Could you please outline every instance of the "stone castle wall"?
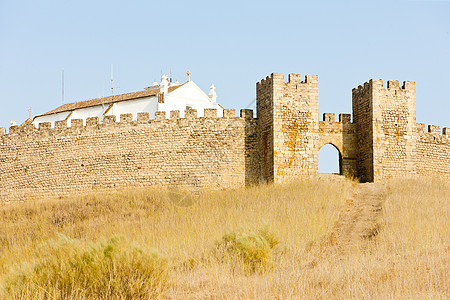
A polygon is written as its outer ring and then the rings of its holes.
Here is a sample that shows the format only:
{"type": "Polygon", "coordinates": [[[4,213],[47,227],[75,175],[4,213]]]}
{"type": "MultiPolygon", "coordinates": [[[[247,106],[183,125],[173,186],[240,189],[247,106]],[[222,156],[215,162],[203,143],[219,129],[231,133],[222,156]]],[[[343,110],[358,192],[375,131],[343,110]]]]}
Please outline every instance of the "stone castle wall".
{"type": "Polygon", "coordinates": [[[450,128],[443,128],[442,133],[439,126],[428,125],[428,131],[425,131],[425,124],[417,123],[417,138],[416,167],[416,171],[418,175],[425,176],[436,175],[450,178],[450,128]]]}
{"type": "Polygon", "coordinates": [[[257,84],[257,97],[258,101],[257,110],[258,118],[261,125],[262,138],[261,151],[266,159],[262,162],[263,176],[265,181],[281,181],[286,178],[316,175],[318,168],[318,154],[316,150],[318,143],[318,75],[307,75],[303,82],[299,74],[290,74],[287,83],[284,79],[284,74],[274,73],[257,84]]]}
{"type": "Polygon", "coordinates": [[[257,111],[258,121],[258,125],[260,129],[259,143],[260,167],[260,174],[263,181],[269,182],[274,180],[274,154],[273,150],[274,144],[274,82],[272,76],[269,76],[256,84],[257,111]]]}
{"type": "Polygon", "coordinates": [[[287,82],[284,81],[284,74],[274,73],[257,84],[258,120],[261,130],[260,152],[267,159],[263,160],[261,166],[263,181],[284,181],[300,176],[315,176],[318,172],[318,155],[320,148],[327,144],[332,144],[339,152],[340,174],[358,177],[362,181],[379,181],[393,177],[423,175],[450,176],[448,129],[444,129],[441,135],[435,126],[431,126],[429,133],[418,132],[416,120],[415,82],[405,81],[401,87],[398,81],[387,81],[387,86],[383,87],[383,80],[373,79],[352,90],[353,123],[349,114],[340,114],[338,123],[334,114],[325,113],[322,121],[318,121],[318,77],[314,75],[306,75],[304,81],[299,74],[290,74],[287,82]]]}
{"type": "Polygon", "coordinates": [[[324,145],[331,144],[339,151],[339,165],[340,167],[339,174],[351,176],[356,176],[356,159],[357,155],[356,140],[356,128],[355,124],[351,123],[351,114],[339,114],[339,121],[336,122],[334,113],[323,113],[323,120],[319,122],[319,142],[318,147],[319,151],[324,145]]]}
{"type": "Polygon", "coordinates": [[[363,181],[373,181],[374,177],[373,176],[374,171],[373,166],[373,159],[374,155],[373,150],[373,118],[372,114],[373,110],[372,85],[370,81],[352,90],[352,98],[353,120],[357,134],[356,137],[356,156],[357,158],[355,171],[358,177],[363,181]]]}
{"type": "Polygon", "coordinates": [[[415,175],[416,142],[417,138],[416,132],[415,91],[415,82],[404,82],[401,88],[398,81],[389,81],[384,89],[382,80],[373,79],[352,90],[353,113],[357,136],[357,173],[363,181],[377,181],[394,176],[415,175]]]}
{"type": "Polygon", "coordinates": [[[98,118],[87,119],[86,126],[82,126],[82,120],[73,120],[69,128],[65,121],[57,122],[55,128],[51,128],[49,123],[41,123],[38,130],[32,125],[24,127],[11,127],[9,134],[0,135],[0,199],[5,201],[22,199],[28,197],[50,195],[60,196],[72,192],[82,192],[131,185],[178,185],[224,187],[234,187],[252,183],[259,178],[259,162],[255,153],[257,151],[255,131],[257,127],[251,111],[242,110],[241,117],[235,117],[235,110],[225,110],[224,117],[218,119],[215,109],[205,110],[205,117],[197,118],[195,109],[186,111],[186,118],[179,118],[179,112],[171,112],[171,119],[165,119],[165,113],[158,113],[155,120],[149,120],[148,113],[141,113],[136,121],[131,121],[131,115],[122,115],[119,123],[114,116],[106,117],[103,124],[99,124],[98,118]]]}
{"type": "Polygon", "coordinates": [[[450,129],[430,125],[425,133],[425,124],[416,124],[415,82],[405,82],[401,88],[398,81],[389,81],[385,89],[382,80],[372,79],[352,91],[353,119],[350,114],[340,114],[337,122],[333,113],[325,113],[321,122],[318,113],[318,76],[308,74],[303,81],[299,74],[290,74],[288,81],[284,82],[284,74],[274,73],[257,83],[257,119],[253,119],[253,110],[241,110],[240,117],[235,117],[235,110],[224,110],[224,117],[218,118],[215,109],[205,109],[204,117],[198,118],[195,110],[187,110],[184,118],[180,118],[178,110],[171,112],[168,120],[164,112],[157,112],[154,120],[149,120],[149,113],[140,113],[135,121],[130,114],[122,115],[118,123],[113,116],[107,116],[100,125],[98,118],[88,118],[84,127],[82,120],[72,120],[70,127],[63,121],[56,122],[55,128],[50,128],[50,123],[41,123],[38,130],[31,124],[11,127],[7,135],[5,128],[0,128],[0,200],[7,201],[35,197],[62,196],[74,192],[85,192],[123,186],[170,185],[223,188],[241,186],[273,181],[280,182],[302,176],[315,176],[318,172],[318,157],[320,148],[331,143],[339,152],[340,174],[355,176],[362,181],[379,181],[391,177],[416,175],[425,176],[437,175],[450,178],[450,129]]]}
{"type": "Polygon", "coordinates": [[[385,89],[382,80],[372,80],[373,88],[374,105],[373,109],[374,143],[374,180],[379,181],[386,178],[402,176],[410,176],[415,175],[416,138],[416,123],[415,82],[405,81],[400,88],[398,81],[388,81],[385,89]]]}

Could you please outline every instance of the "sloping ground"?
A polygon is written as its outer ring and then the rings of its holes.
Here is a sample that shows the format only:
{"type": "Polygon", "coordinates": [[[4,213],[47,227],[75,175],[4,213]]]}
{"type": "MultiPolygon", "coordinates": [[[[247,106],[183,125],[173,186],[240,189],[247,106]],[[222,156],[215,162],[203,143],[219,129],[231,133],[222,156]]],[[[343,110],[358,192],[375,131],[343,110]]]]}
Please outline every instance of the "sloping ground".
{"type": "MultiPolygon", "coordinates": [[[[58,232],[81,243],[85,241],[95,245],[106,237],[121,235],[144,249],[157,249],[168,262],[169,278],[160,288],[160,298],[168,299],[449,299],[450,291],[450,225],[450,183],[443,178],[424,178],[391,180],[381,184],[357,184],[338,176],[328,175],[315,180],[294,182],[283,185],[264,185],[243,189],[212,192],[199,195],[193,203],[185,202],[190,198],[181,193],[179,201],[160,189],[128,190],[115,194],[94,195],[70,201],[18,204],[0,208],[0,282],[13,266],[36,261],[39,245],[53,242],[58,232]],[[243,261],[222,254],[219,242],[234,231],[242,242],[257,241],[261,221],[266,221],[279,243],[269,252],[259,251],[267,248],[249,248],[250,243],[239,243],[253,255],[266,254],[268,268],[262,271],[248,272],[243,261]]],[[[58,289],[47,285],[46,290],[40,287],[38,291],[52,290],[57,293],[58,289]]],[[[25,299],[27,294],[20,293],[15,299],[25,299]]]]}
{"type": "Polygon", "coordinates": [[[357,184],[351,198],[347,200],[346,205],[341,212],[338,220],[331,234],[329,242],[332,247],[344,251],[353,250],[358,247],[363,246],[364,241],[372,238],[376,236],[379,230],[382,213],[383,204],[386,198],[385,188],[382,184],[378,183],[357,184]]]}

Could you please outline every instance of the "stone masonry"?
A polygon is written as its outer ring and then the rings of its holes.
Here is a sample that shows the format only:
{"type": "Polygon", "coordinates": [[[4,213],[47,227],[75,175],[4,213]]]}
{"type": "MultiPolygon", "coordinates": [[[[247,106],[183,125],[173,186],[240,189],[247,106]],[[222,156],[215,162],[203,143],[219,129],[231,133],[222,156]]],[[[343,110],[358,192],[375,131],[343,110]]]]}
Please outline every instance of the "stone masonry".
{"type": "Polygon", "coordinates": [[[416,124],[415,97],[415,82],[404,82],[401,87],[398,81],[388,81],[386,88],[381,80],[372,80],[352,90],[353,117],[349,114],[339,114],[339,120],[335,121],[335,114],[326,113],[319,122],[318,103],[318,75],[307,75],[303,81],[299,74],[290,74],[287,83],[282,73],[274,73],[256,84],[257,102],[257,119],[251,110],[242,110],[237,118],[234,110],[224,110],[224,117],[218,117],[214,109],[205,110],[204,117],[198,118],[196,110],[187,110],[183,119],[178,111],[172,111],[168,120],[164,113],[157,113],[153,121],[147,113],[139,113],[136,121],[129,114],[121,115],[120,120],[107,116],[100,125],[98,118],[89,118],[84,126],[81,120],[72,120],[71,125],[63,121],[56,122],[55,128],[50,128],[50,123],[40,123],[38,130],[31,124],[10,127],[9,132],[0,127],[0,200],[7,201],[46,197],[60,197],[74,192],[83,193],[93,190],[105,190],[121,186],[180,185],[198,187],[227,188],[269,182],[280,182],[299,177],[315,176],[318,172],[318,154],[321,147],[331,143],[339,152],[340,174],[355,176],[362,181],[380,181],[391,177],[435,175],[450,178],[450,129],[430,125],[425,131],[425,124],[416,124]]]}
{"type": "Polygon", "coordinates": [[[84,127],[81,120],[72,120],[70,128],[65,121],[57,122],[55,128],[50,128],[50,123],[41,123],[38,130],[32,125],[11,127],[9,134],[0,136],[0,199],[5,201],[29,198],[36,196],[61,196],[70,193],[127,186],[166,185],[181,185],[203,187],[225,187],[242,186],[255,181],[257,176],[252,170],[259,170],[259,166],[252,167],[247,164],[259,164],[252,146],[258,140],[255,135],[256,123],[246,110],[242,110],[242,117],[235,117],[235,110],[225,110],[224,117],[217,118],[216,109],[206,109],[204,117],[198,118],[196,110],[186,110],[186,118],[179,118],[179,111],[172,111],[170,120],[165,118],[165,113],[157,113],[155,120],[149,120],[149,113],[140,113],[137,120],[131,121],[131,114],[121,115],[120,122],[116,122],[115,116],[107,116],[101,125],[96,117],[88,119],[84,127]]]}

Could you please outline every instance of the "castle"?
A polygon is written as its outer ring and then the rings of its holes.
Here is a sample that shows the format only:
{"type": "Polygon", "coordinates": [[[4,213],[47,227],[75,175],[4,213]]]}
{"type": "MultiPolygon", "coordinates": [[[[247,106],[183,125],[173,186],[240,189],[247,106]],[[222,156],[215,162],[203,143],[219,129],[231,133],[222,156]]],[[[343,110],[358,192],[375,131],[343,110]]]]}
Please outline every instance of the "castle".
{"type": "Polygon", "coordinates": [[[352,90],[353,122],[351,114],[340,114],[337,122],[334,114],[326,113],[320,122],[318,108],[318,75],[307,75],[303,81],[299,74],[290,74],[286,83],[283,74],[274,73],[256,84],[257,102],[257,119],[252,110],[241,109],[239,118],[232,109],[224,109],[221,115],[213,108],[205,108],[199,118],[197,110],[188,107],[181,118],[179,110],[171,111],[169,115],[164,111],[156,111],[153,119],[148,112],[133,114],[105,115],[101,123],[98,117],[86,118],[85,125],[81,119],[55,121],[53,129],[50,122],[40,123],[37,129],[32,123],[10,127],[8,135],[5,128],[0,128],[0,198],[4,201],[17,200],[33,197],[62,196],[69,193],[102,190],[119,186],[178,185],[227,188],[269,182],[281,182],[297,177],[308,177],[318,175],[318,149],[327,144],[333,144],[340,152],[340,173],[356,176],[363,182],[380,181],[391,177],[436,175],[450,179],[450,129],[430,125],[425,131],[425,125],[416,123],[415,82],[404,82],[401,87],[398,81],[388,81],[385,88],[382,80],[371,80],[352,90]]]}

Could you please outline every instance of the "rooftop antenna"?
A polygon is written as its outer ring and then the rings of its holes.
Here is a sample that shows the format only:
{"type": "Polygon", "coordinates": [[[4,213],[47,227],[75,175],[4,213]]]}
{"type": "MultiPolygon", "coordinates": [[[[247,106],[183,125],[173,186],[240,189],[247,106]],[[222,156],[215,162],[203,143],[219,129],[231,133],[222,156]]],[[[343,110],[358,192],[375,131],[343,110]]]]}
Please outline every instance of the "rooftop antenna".
{"type": "Polygon", "coordinates": [[[111,89],[112,97],[114,97],[114,89],[113,74],[113,64],[111,64],[111,89]]]}
{"type": "Polygon", "coordinates": [[[102,108],[104,109],[105,108],[104,101],[105,96],[104,93],[104,85],[102,85],[102,94],[100,99],[101,99],[102,108]]]}
{"type": "Polygon", "coordinates": [[[170,83],[172,83],[172,70],[170,67],[170,83]]]}
{"type": "Polygon", "coordinates": [[[64,87],[65,83],[64,76],[64,69],[62,69],[62,103],[64,106],[64,87]]]}
{"type": "Polygon", "coordinates": [[[190,77],[191,73],[192,72],[188,71],[186,73],[188,77],[188,81],[191,81],[190,77]]]}
{"type": "Polygon", "coordinates": [[[254,106],[256,102],[256,98],[255,98],[244,108],[247,109],[254,107],[254,106]]]}

